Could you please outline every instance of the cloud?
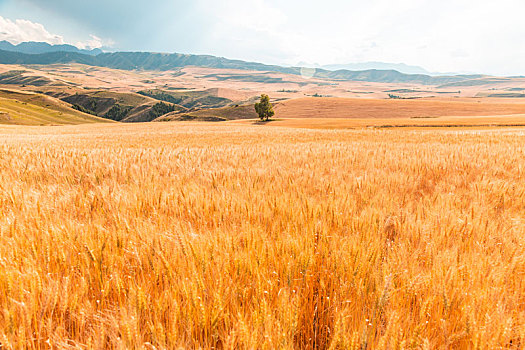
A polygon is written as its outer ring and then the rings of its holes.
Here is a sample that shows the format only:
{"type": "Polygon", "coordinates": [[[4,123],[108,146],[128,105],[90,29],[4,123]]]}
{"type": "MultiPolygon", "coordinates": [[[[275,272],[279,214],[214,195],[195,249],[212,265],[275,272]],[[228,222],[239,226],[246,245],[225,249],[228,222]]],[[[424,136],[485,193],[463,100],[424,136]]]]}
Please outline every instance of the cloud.
{"type": "Polygon", "coordinates": [[[102,39],[92,34],[90,34],[90,39],[86,41],[80,41],[75,44],[75,46],[81,49],[97,49],[105,47],[111,47],[115,44],[113,40],[109,39],[102,39]]]}
{"type": "Polygon", "coordinates": [[[143,50],[150,51],[181,50],[185,52],[197,51],[196,44],[207,26],[207,19],[202,17],[195,9],[201,0],[156,0],[140,1],[118,0],[1,0],[9,4],[5,6],[11,12],[4,11],[0,5],[0,13],[28,17],[39,21],[53,28],[55,32],[63,33],[66,41],[87,43],[91,38],[86,40],[86,34],[92,34],[100,38],[110,38],[115,40],[117,49],[138,51],[143,50]]]}
{"type": "MultiPolygon", "coordinates": [[[[0,40],[6,40],[15,45],[23,42],[27,42],[31,41],[36,42],[45,42],[54,45],[67,44],[63,36],[50,33],[42,24],[23,19],[19,19],[13,20],[0,16],[0,40]]],[[[90,33],[88,41],[77,41],[74,45],[81,49],[93,49],[107,47],[111,47],[115,44],[113,40],[109,39],[103,39],[90,33]]]]}
{"type": "Polygon", "coordinates": [[[64,44],[64,40],[62,36],[49,33],[42,24],[32,22],[28,20],[18,19],[14,21],[0,16],[0,40],[6,40],[14,44],[29,41],[46,42],[50,44],[64,44]]]}

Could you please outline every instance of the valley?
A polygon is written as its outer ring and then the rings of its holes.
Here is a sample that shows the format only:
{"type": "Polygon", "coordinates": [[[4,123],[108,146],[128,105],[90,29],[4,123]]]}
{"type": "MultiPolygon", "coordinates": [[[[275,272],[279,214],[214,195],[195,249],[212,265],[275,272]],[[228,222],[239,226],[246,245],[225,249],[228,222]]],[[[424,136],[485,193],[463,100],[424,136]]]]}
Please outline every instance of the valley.
{"type": "MultiPolygon", "coordinates": [[[[243,119],[253,120],[257,117],[252,107],[262,92],[270,96],[276,112],[275,119],[283,125],[299,125],[299,121],[281,122],[290,119],[305,119],[304,125],[316,126],[312,119],[322,119],[341,118],[346,120],[328,124],[322,127],[355,127],[409,125],[415,126],[422,125],[521,125],[521,115],[525,114],[525,78],[470,77],[464,81],[439,85],[426,85],[419,83],[368,82],[349,80],[334,80],[324,77],[312,77],[299,74],[188,66],[172,70],[123,70],[74,63],[68,64],[34,65],[0,65],[0,89],[31,93],[58,103],[72,115],[83,115],[80,120],[64,118],[63,124],[81,122],[94,117],[123,122],[180,121],[223,121],[243,119]],[[486,120],[491,116],[498,117],[493,123],[486,120]],[[476,118],[484,119],[477,123],[476,118]]],[[[61,124],[58,118],[42,119],[36,110],[33,118],[6,118],[6,114],[13,115],[12,106],[4,100],[0,105],[2,123],[61,124]]],[[[23,101],[15,94],[11,94],[8,99],[23,101]]],[[[25,112],[31,114],[31,108],[25,112]]]]}

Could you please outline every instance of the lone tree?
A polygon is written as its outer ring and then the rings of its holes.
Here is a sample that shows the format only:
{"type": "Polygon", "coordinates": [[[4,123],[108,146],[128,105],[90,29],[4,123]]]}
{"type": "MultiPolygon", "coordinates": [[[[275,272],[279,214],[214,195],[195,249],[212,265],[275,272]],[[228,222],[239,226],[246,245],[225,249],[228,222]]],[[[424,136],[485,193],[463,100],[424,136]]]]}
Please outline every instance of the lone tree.
{"type": "Polygon", "coordinates": [[[269,96],[265,94],[261,94],[260,102],[255,104],[255,109],[258,114],[261,121],[267,121],[276,113],[274,113],[272,104],[270,102],[269,96]]]}

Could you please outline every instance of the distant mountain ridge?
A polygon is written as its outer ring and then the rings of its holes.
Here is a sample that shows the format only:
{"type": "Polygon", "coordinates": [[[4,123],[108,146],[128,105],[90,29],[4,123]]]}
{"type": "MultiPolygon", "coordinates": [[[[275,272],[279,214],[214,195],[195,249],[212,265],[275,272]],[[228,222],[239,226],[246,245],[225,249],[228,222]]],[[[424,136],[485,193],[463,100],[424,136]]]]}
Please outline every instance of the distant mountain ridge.
{"type": "Polygon", "coordinates": [[[0,50],[16,52],[27,54],[39,54],[55,52],[72,52],[95,56],[103,52],[103,51],[99,49],[87,50],[80,49],[75,46],[67,44],[59,45],[52,45],[48,43],[44,42],[23,42],[17,45],[15,45],[5,40],[0,42],[0,50]]]}
{"type": "MultiPolygon", "coordinates": [[[[234,60],[208,55],[196,55],[173,53],[174,54],[139,52],[128,52],[100,53],[96,56],[73,51],[69,52],[62,52],[58,51],[38,54],[28,54],[19,52],[0,50],[0,64],[19,64],[23,65],[32,64],[36,65],[59,64],[78,63],[87,65],[126,70],[167,70],[178,69],[190,66],[213,68],[247,70],[267,72],[274,72],[297,75],[301,75],[303,69],[299,67],[285,67],[238,60],[234,60]]],[[[393,70],[366,70],[360,71],[342,70],[332,71],[324,69],[316,69],[313,78],[328,79],[335,81],[358,81],[392,83],[411,83],[427,85],[440,85],[460,82],[481,77],[477,75],[467,76],[433,76],[422,74],[406,74],[393,70]]]]}
{"type": "Polygon", "coordinates": [[[402,73],[407,74],[413,74],[434,75],[422,67],[404,64],[405,63],[394,63],[378,62],[375,61],[371,62],[352,63],[346,64],[334,64],[321,66],[321,68],[329,70],[350,70],[354,71],[373,70],[395,70],[402,73]]]}

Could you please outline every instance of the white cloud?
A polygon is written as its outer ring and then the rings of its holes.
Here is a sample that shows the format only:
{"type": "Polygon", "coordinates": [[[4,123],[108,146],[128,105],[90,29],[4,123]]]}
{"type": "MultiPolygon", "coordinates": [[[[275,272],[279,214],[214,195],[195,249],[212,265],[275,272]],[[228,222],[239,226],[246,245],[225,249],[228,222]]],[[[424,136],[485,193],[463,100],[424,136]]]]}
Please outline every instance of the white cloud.
{"type": "Polygon", "coordinates": [[[6,40],[14,44],[16,44],[27,41],[46,42],[50,44],[64,44],[64,40],[62,36],[49,33],[42,24],[22,19],[18,19],[14,21],[0,16],[0,40],[6,40]]]}
{"type": "MultiPolygon", "coordinates": [[[[32,41],[37,42],[45,42],[54,45],[67,44],[63,37],[64,36],[50,33],[42,24],[23,19],[12,20],[0,16],[0,40],[5,40],[10,42],[15,45],[24,42],[32,41]]],[[[92,34],[90,34],[90,38],[85,41],[77,41],[74,45],[81,49],[93,49],[105,47],[112,47],[115,43],[110,39],[103,39],[92,34]]]]}
{"type": "Polygon", "coordinates": [[[80,41],[75,44],[78,48],[83,49],[91,49],[89,50],[105,47],[110,47],[114,45],[114,42],[110,39],[102,39],[92,34],[90,34],[90,39],[84,42],[80,41]]]}

